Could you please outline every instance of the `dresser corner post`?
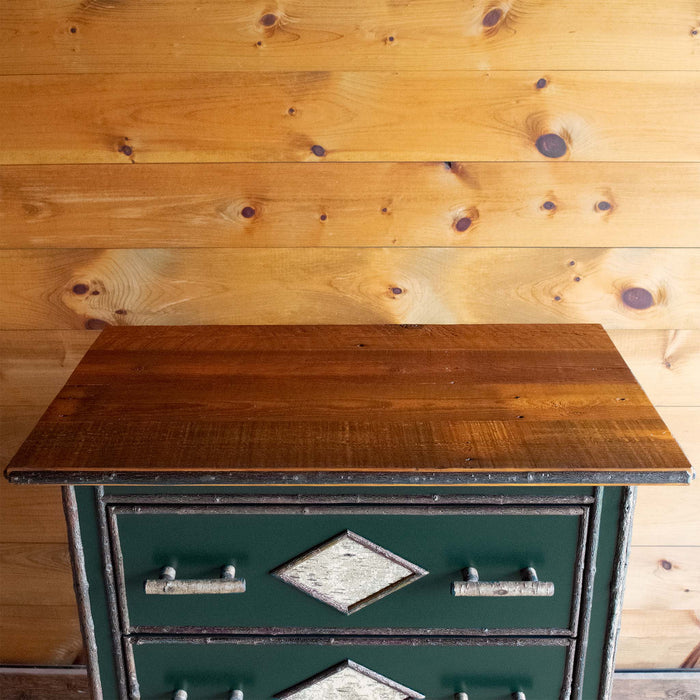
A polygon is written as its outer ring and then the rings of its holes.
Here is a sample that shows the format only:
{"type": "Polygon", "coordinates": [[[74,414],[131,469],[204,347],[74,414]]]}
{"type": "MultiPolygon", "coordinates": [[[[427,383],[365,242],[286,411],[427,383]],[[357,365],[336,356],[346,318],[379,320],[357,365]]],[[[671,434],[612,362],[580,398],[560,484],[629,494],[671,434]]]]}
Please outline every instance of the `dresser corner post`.
{"type": "Polygon", "coordinates": [[[599,700],[610,700],[614,674],[615,657],[620,629],[624,590],[630,551],[633,519],[637,496],[637,486],[627,486],[622,488],[622,494],[618,532],[616,543],[612,583],[606,630],[606,645],[604,651],[603,664],[601,672],[599,700]]]}
{"type": "Polygon", "coordinates": [[[74,486],[65,484],[62,488],[62,497],[64,513],[66,521],[74,588],[82,637],[86,649],[87,665],[90,692],[92,700],[103,700],[103,696],[99,671],[97,646],[89,596],[89,585],[87,575],[74,486]]]}

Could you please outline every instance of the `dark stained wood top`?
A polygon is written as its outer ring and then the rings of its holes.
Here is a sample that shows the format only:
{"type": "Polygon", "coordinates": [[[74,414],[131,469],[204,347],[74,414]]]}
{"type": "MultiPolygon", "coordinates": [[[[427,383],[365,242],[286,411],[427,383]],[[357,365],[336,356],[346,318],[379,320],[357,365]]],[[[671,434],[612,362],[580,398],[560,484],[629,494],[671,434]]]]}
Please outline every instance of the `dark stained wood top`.
{"type": "Polygon", "coordinates": [[[102,332],[6,470],[9,480],[17,482],[88,483],[376,483],[429,484],[640,483],[689,481],[691,466],[600,325],[520,325],[384,326],[246,326],[110,327],[102,332]]]}

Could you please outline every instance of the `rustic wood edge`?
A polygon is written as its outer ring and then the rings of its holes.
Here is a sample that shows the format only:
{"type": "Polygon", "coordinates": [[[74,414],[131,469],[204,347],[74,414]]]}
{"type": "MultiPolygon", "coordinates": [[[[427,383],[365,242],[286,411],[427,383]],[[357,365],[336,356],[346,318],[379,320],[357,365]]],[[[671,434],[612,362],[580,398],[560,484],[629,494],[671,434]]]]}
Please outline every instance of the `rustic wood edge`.
{"type": "Polygon", "coordinates": [[[617,538],[610,600],[608,612],[608,620],[605,639],[606,638],[600,684],[601,692],[600,697],[604,699],[610,697],[613,684],[614,666],[621,621],[625,584],[631,544],[633,519],[637,496],[637,490],[635,486],[624,488],[620,510],[620,521],[617,538]]]}
{"type": "Polygon", "coordinates": [[[62,499],[67,528],[70,557],[73,575],[73,582],[78,610],[81,631],[87,657],[87,667],[89,671],[89,687],[92,700],[101,700],[103,696],[99,672],[98,653],[89,595],[89,585],[85,566],[85,562],[79,523],[78,510],[74,487],[70,486],[62,486],[62,499]]]}
{"type": "MultiPolygon", "coordinates": [[[[577,626],[577,647],[574,661],[571,688],[571,700],[579,700],[583,695],[583,687],[585,676],[586,655],[589,631],[591,620],[596,569],[596,560],[600,535],[600,528],[604,490],[599,486],[595,490],[595,500],[591,508],[590,515],[586,524],[588,528],[585,535],[585,561],[583,567],[583,574],[579,612],[580,616],[577,626]]],[[[584,538],[584,534],[580,533],[580,540],[584,538]]]]}
{"type": "Polygon", "coordinates": [[[107,475],[99,471],[71,471],[51,472],[32,470],[8,470],[4,474],[11,483],[19,484],[108,485],[112,484],[129,485],[236,485],[255,486],[259,485],[282,486],[319,485],[328,486],[367,485],[418,486],[422,485],[441,486],[480,485],[498,486],[521,485],[591,485],[622,486],[642,484],[688,484],[695,478],[695,471],[667,470],[624,472],[619,470],[542,472],[531,471],[513,472],[427,472],[423,473],[396,471],[383,472],[367,471],[360,472],[320,470],[312,471],[201,471],[185,469],[175,471],[155,470],[139,472],[131,471],[110,471],[107,475]]]}
{"type": "Polygon", "coordinates": [[[105,590],[108,600],[109,608],[108,612],[110,623],[113,651],[113,665],[116,672],[117,690],[121,698],[127,698],[127,679],[125,675],[124,653],[122,645],[121,628],[119,623],[117,597],[114,581],[115,576],[113,554],[110,544],[109,528],[106,510],[102,502],[104,491],[103,487],[97,486],[94,490],[94,501],[97,514],[97,520],[101,558],[103,565],[105,590]]]}

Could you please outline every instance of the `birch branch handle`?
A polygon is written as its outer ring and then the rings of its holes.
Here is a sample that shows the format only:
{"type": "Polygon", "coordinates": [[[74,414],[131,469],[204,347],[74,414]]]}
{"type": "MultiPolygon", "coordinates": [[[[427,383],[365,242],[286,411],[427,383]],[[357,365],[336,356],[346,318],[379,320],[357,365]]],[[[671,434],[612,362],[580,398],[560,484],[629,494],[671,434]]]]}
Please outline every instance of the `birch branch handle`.
{"type": "Polygon", "coordinates": [[[452,582],[452,594],[457,597],[550,597],[554,595],[554,583],[539,581],[535,569],[531,567],[522,570],[522,581],[505,581],[485,582],[479,581],[478,570],[470,566],[465,573],[465,580],[452,582]]]}
{"type": "Polygon", "coordinates": [[[244,593],[246,589],[246,583],[244,579],[235,579],[235,567],[228,565],[222,568],[221,579],[176,579],[176,572],[173,567],[167,566],[162,569],[159,579],[150,579],[145,581],[144,590],[147,595],[184,595],[244,593]]]}

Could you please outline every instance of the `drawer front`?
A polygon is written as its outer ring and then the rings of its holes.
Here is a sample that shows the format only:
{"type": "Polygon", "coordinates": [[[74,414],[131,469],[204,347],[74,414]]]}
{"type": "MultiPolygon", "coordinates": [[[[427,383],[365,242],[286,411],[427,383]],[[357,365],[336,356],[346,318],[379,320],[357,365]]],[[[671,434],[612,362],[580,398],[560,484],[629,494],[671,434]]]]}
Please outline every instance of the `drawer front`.
{"type": "MultiPolygon", "coordinates": [[[[567,634],[578,612],[586,507],[526,507],[413,509],[406,507],[250,507],[117,506],[109,508],[123,628],[127,631],[151,631],[166,628],[211,630],[234,628],[268,633],[269,628],[328,629],[491,630],[509,630],[514,634],[567,634]],[[553,596],[453,596],[452,583],[461,579],[465,567],[477,568],[483,594],[488,592],[488,582],[506,582],[518,589],[522,569],[533,566],[542,582],[553,584],[553,596]],[[219,583],[222,566],[235,565],[236,578],[245,579],[245,592],[173,595],[154,592],[163,567],[173,567],[177,581],[210,581],[215,591],[229,590],[219,583]],[[299,555],[315,550],[314,555],[298,560],[299,555]],[[145,593],[147,579],[153,592],[145,593]]],[[[535,589],[541,584],[523,584],[524,588],[535,589]]]]}
{"type": "Polygon", "coordinates": [[[514,692],[522,691],[528,700],[555,700],[566,695],[569,683],[565,678],[568,647],[565,639],[552,646],[500,646],[338,646],[305,644],[265,645],[218,643],[194,644],[173,638],[168,641],[136,643],[131,647],[141,700],[170,700],[179,689],[186,690],[189,700],[228,700],[233,690],[243,691],[243,700],[263,700],[279,697],[285,700],[388,699],[423,697],[433,700],[454,700],[455,693],[466,692],[470,700],[510,700],[514,692]]]}

